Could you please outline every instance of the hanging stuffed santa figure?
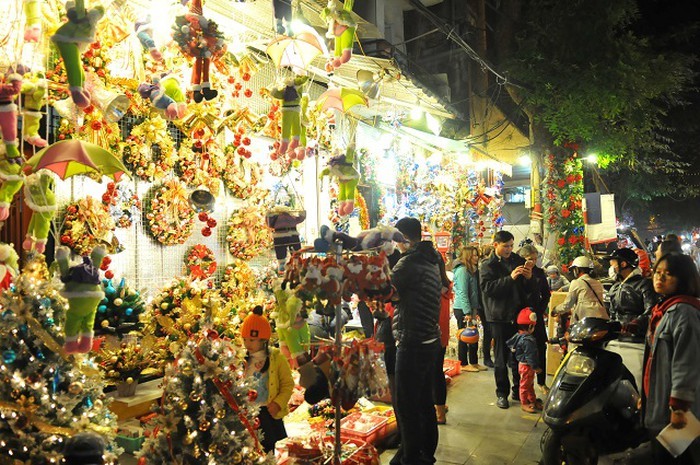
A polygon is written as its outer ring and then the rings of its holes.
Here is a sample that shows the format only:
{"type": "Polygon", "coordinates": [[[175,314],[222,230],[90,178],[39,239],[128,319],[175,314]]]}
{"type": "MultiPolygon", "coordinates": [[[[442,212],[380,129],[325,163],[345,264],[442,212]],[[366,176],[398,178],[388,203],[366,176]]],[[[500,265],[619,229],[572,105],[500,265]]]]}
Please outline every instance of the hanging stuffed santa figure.
{"type": "Polygon", "coordinates": [[[191,86],[192,98],[197,103],[206,100],[214,99],[218,94],[217,90],[212,89],[209,74],[209,69],[212,62],[223,55],[226,49],[222,34],[216,22],[203,17],[202,0],[188,0],[188,13],[176,17],[176,21],[173,27],[173,37],[183,54],[195,60],[192,69],[191,86]]]}

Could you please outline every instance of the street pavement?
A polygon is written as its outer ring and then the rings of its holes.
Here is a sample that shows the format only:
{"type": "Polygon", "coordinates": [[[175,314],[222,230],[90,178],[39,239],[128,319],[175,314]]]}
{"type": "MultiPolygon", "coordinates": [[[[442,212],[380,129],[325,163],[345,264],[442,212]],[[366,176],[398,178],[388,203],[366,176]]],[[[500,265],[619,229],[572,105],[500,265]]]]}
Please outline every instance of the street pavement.
{"type": "MultiPolygon", "coordinates": [[[[448,405],[447,424],[439,426],[439,442],[436,454],[437,465],[443,464],[476,465],[516,465],[537,464],[541,458],[540,447],[540,439],[546,428],[539,415],[529,414],[522,411],[518,402],[510,402],[510,409],[500,409],[495,404],[495,383],[492,369],[477,373],[463,372],[456,376],[448,387],[448,405]]],[[[651,465],[646,444],[635,450],[603,457],[599,461],[599,465],[651,465]]],[[[387,465],[397,450],[387,449],[381,453],[382,465],[387,465]]],[[[541,395],[536,386],[536,395],[541,395]]]]}

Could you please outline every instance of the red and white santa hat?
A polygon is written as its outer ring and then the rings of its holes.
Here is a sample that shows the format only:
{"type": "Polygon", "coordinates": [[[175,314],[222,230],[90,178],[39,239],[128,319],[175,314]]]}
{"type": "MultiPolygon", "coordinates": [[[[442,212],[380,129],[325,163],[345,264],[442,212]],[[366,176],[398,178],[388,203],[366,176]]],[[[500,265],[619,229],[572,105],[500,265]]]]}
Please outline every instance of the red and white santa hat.
{"type": "Polygon", "coordinates": [[[526,307],[519,311],[517,318],[517,325],[528,325],[535,324],[537,320],[537,316],[531,307],[526,307]]]}

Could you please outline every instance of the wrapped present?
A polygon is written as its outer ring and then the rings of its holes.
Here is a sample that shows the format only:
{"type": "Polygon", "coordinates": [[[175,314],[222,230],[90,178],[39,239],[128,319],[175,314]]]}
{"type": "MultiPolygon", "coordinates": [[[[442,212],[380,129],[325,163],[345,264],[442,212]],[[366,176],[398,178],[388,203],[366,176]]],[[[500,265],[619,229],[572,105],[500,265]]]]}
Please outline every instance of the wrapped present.
{"type": "Polygon", "coordinates": [[[361,412],[357,412],[347,416],[341,420],[341,438],[356,439],[372,444],[376,443],[379,439],[383,438],[387,423],[388,422],[386,417],[361,412]]]}

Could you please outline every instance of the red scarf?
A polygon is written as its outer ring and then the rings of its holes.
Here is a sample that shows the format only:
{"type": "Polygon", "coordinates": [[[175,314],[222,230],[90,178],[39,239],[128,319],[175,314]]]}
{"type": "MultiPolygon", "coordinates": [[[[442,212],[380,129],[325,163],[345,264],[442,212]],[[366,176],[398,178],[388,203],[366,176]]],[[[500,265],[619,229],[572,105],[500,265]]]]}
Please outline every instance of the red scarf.
{"type": "Polygon", "coordinates": [[[645,366],[643,380],[643,387],[646,398],[649,396],[650,375],[652,358],[651,355],[651,350],[654,341],[656,328],[668,309],[674,305],[684,303],[693,306],[700,311],[700,300],[696,297],[684,295],[676,295],[668,298],[653,307],[648,330],[648,342],[650,350],[645,366]]]}

